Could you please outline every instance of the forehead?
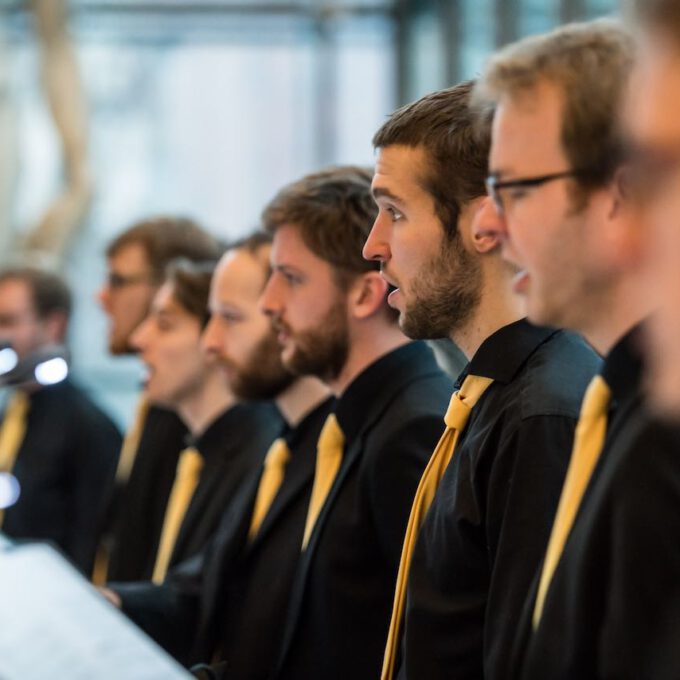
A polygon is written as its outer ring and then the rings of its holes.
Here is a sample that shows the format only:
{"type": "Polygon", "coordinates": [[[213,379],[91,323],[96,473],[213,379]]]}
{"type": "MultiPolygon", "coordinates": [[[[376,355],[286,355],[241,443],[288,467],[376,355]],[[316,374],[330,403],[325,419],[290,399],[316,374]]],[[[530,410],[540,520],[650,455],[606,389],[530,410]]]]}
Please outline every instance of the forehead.
{"type": "Polygon", "coordinates": [[[520,168],[526,167],[541,171],[554,171],[561,168],[566,160],[561,141],[563,110],[563,95],[558,86],[546,81],[539,81],[534,87],[511,95],[505,95],[500,98],[494,116],[492,128],[492,142],[490,154],[490,169],[492,173],[501,175],[514,174],[520,168]]]}
{"type": "Polygon", "coordinates": [[[319,257],[307,247],[302,237],[300,229],[295,224],[284,224],[277,229],[274,235],[273,245],[271,253],[272,264],[276,267],[294,267],[308,273],[315,271],[324,271],[330,275],[332,271],[331,264],[319,257]]]}
{"type": "Polygon", "coordinates": [[[177,301],[174,295],[174,288],[172,283],[166,281],[158,290],[154,296],[152,304],[152,309],[157,312],[188,313],[177,301]]]}
{"type": "Polygon", "coordinates": [[[397,192],[405,195],[426,193],[419,182],[419,178],[423,176],[427,162],[426,152],[423,147],[413,147],[402,145],[393,145],[378,149],[376,160],[375,172],[372,183],[372,190],[377,199],[383,191],[397,192]]]}
{"type": "Polygon", "coordinates": [[[5,309],[12,308],[17,309],[32,309],[33,306],[32,301],[31,291],[28,283],[20,279],[8,279],[0,283],[0,306],[5,309]]]}
{"type": "Polygon", "coordinates": [[[150,264],[145,249],[141,243],[137,242],[132,242],[124,245],[120,248],[108,258],[109,267],[120,272],[141,272],[149,269],[150,264]]]}
{"type": "Polygon", "coordinates": [[[259,255],[254,255],[246,250],[240,249],[230,251],[224,255],[219,264],[214,275],[212,289],[214,294],[217,294],[222,302],[247,303],[255,304],[261,294],[264,287],[266,272],[264,263],[257,258],[266,258],[268,254],[268,248],[264,247],[259,255]]]}
{"type": "Polygon", "coordinates": [[[626,111],[626,121],[633,136],[640,142],[653,144],[680,143],[680,117],[678,113],[680,106],[680,44],[676,44],[675,39],[664,35],[650,34],[643,37],[638,59],[629,90],[626,111]]]}

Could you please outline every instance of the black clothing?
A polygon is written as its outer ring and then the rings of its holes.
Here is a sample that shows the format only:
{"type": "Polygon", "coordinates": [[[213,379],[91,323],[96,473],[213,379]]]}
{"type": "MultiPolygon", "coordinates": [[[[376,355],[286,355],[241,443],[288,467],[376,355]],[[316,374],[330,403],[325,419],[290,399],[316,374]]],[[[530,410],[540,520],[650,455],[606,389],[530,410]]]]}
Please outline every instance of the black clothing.
{"type": "Polygon", "coordinates": [[[150,579],[152,575],[168,500],[174,481],[180,451],[185,447],[185,439],[188,434],[186,427],[174,412],[152,405],[148,411],[129,478],[123,488],[116,490],[113,505],[113,529],[111,553],[108,566],[108,581],[121,581],[150,579]]]}
{"type": "Polygon", "coordinates": [[[102,510],[102,500],[108,497],[113,483],[121,442],[120,433],[109,417],[71,379],[28,394],[30,401],[25,435],[18,451],[13,471],[21,486],[21,495],[16,505],[6,511],[2,530],[12,538],[42,539],[54,542],[84,573],[91,569],[102,510]]]}
{"type": "Polygon", "coordinates": [[[536,584],[526,607],[521,629],[523,638],[528,640],[523,677],[544,679],[601,678],[667,680],[680,678],[680,659],[677,652],[677,635],[680,628],[680,511],[680,439],[677,431],[649,421],[643,405],[640,384],[641,365],[636,328],[619,342],[607,357],[602,373],[613,394],[604,447],[585,493],[547,593],[539,627],[532,635],[531,622],[536,584]]]}
{"type": "Polygon", "coordinates": [[[174,547],[169,568],[196,555],[205,547],[217,528],[225,508],[242,483],[261,466],[262,457],[283,426],[279,411],[270,403],[258,403],[236,404],[221,415],[197,438],[187,437],[185,444],[196,448],[202,455],[204,463],[199,482],[185,515],[174,547]]]}
{"type": "Polygon", "coordinates": [[[163,587],[155,587],[147,583],[122,585],[116,589],[122,597],[124,612],[184,664],[211,660],[215,657],[227,660],[220,665],[219,674],[247,670],[249,678],[266,677],[279,639],[293,575],[299,556],[309,497],[313,480],[318,435],[335,400],[329,398],[308,413],[295,428],[284,432],[291,455],[282,484],[256,536],[249,543],[248,532],[262,470],[261,466],[246,479],[230,499],[214,538],[202,554],[170,571],[163,587]]]}
{"type": "Polygon", "coordinates": [[[414,680],[504,678],[515,635],[516,618],[521,612],[538,563],[544,555],[573,442],[573,436],[584,391],[601,363],[595,353],[580,339],[570,333],[535,327],[522,319],[497,331],[484,341],[458,381],[458,387],[469,373],[495,380],[475,405],[423,524],[414,551],[407,592],[400,677],[414,680]]]}
{"type": "MultiPolygon", "coordinates": [[[[243,546],[229,578],[219,578],[217,572],[212,580],[224,589],[224,595],[218,599],[224,603],[219,611],[215,611],[215,596],[208,590],[204,592],[202,609],[207,612],[212,608],[216,622],[221,624],[219,659],[225,660],[223,677],[265,680],[271,672],[281,640],[290,593],[300,556],[304,529],[315,470],[317,441],[322,427],[335,402],[331,397],[314,410],[303,423],[286,437],[289,448],[294,454],[287,466],[284,482],[252,543],[245,541],[242,534],[243,546]]],[[[202,625],[200,649],[196,651],[195,658],[208,658],[204,641],[209,639],[210,625],[202,625]]],[[[250,523],[250,513],[240,529],[246,532],[250,523]]]]}
{"type": "Polygon", "coordinates": [[[438,367],[429,348],[418,341],[399,348],[376,361],[354,380],[339,400],[335,414],[346,439],[343,461],[301,559],[283,634],[284,642],[274,676],[279,679],[372,680],[379,677],[403,540],[410,509],[419,480],[442,431],[443,420],[453,384],[438,367]]]}
{"type": "MultiPolygon", "coordinates": [[[[195,446],[205,459],[199,481],[179,531],[170,562],[170,567],[194,556],[203,549],[217,528],[225,507],[229,504],[231,497],[247,477],[260,467],[263,456],[282,426],[280,415],[272,403],[257,403],[236,404],[221,415],[196,439],[186,434],[180,450],[190,445],[195,446]]],[[[146,573],[151,577],[156,558],[166,507],[162,507],[162,514],[146,525],[155,529],[151,544],[146,548],[147,560],[146,573]]],[[[176,463],[165,497],[166,504],[174,482],[177,460],[173,447],[171,452],[176,463]]],[[[161,493],[155,493],[153,509],[160,506],[161,493]]],[[[167,483],[163,478],[163,490],[167,483]]]]}

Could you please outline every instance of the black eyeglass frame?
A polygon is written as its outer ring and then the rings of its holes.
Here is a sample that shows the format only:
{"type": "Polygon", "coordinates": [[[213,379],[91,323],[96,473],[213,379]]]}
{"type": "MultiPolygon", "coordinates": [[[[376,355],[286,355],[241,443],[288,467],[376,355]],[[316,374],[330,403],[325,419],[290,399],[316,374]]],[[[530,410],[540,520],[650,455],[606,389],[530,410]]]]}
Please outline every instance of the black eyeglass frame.
{"type": "Polygon", "coordinates": [[[520,178],[507,180],[499,180],[496,175],[491,175],[486,178],[485,183],[488,195],[491,197],[498,211],[502,215],[506,212],[499,191],[508,188],[537,187],[554,180],[566,178],[583,176],[589,174],[587,170],[581,169],[572,169],[564,171],[537,176],[520,178]]]}

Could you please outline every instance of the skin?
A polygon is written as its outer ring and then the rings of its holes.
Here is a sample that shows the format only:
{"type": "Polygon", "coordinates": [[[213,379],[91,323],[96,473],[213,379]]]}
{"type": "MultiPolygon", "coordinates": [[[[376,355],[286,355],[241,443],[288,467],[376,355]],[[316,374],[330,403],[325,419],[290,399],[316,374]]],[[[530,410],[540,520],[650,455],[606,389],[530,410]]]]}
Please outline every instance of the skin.
{"type": "Polygon", "coordinates": [[[154,298],[149,316],[137,328],[130,339],[148,370],[145,387],[147,395],[151,401],[175,410],[194,433],[199,433],[219,415],[232,405],[235,400],[222,375],[214,370],[215,364],[214,358],[204,353],[200,344],[202,332],[201,320],[178,303],[174,296],[172,284],[164,283],[154,298]]]}
{"type": "Polygon", "coordinates": [[[648,262],[646,295],[660,304],[647,329],[648,389],[653,404],[659,413],[680,421],[680,346],[677,340],[680,336],[680,307],[677,302],[680,288],[680,231],[677,226],[680,214],[680,127],[677,112],[680,101],[680,46],[675,38],[655,29],[643,36],[637,69],[629,94],[626,110],[626,123],[635,146],[651,156],[662,155],[674,160],[649,179],[650,191],[641,207],[646,236],[648,262]]]}
{"type": "MultiPolygon", "coordinates": [[[[228,366],[227,375],[233,375],[233,371],[239,371],[245,375],[255,366],[260,370],[260,366],[252,362],[252,348],[265,342],[273,333],[270,321],[260,310],[260,296],[266,281],[270,248],[264,245],[256,255],[240,249],[228,251],[222,258],[215,271],[211,284],[210,299],[211,319],[202,337],[203,348],[207,355],[228,366]]],[[[289,425],[293,427],[330,395],[328,388],[315,377],[306,376],[294,379],[275,396],[275,403],[289,425]]],[[[112,605],[121,608],[121,600],[118,594],[107,588],[99,588],[100,592],[112,605]]],[[[269,391],[273,391],[278,378],[274,377],[269,391]]],[[[279,358],[278,346],[273,357],[279,358]]]]}
{"type": "Polygon", "coordinates": [[[509,282],[510,270],[498,257],[499,241],[496,235],[478,229],[477,214],[486,202],[484,198],[475,199],[461,206],[455,241],[448,236],[436,211],[434,199],[423,187],[422,178],[426,172],[427,158],[424,148],[395,145],[378,150],[372,190],[380,211],[363,249],[364,258],[381,261],[384,280],[398,288],[389,296],[389,304],[400,311],[400,325],[409,337],[430,338],[449,336],[469,358],[474,354],[482,341],[500,327],[522,317],[521,303],[511,292],[509,282]]]}
{"type": "Polygon", "coordinates": [[[216,359],[233,389],[241,398],[252,399],[274,398],[293,382],[292,376],[281,364],[276,336],[268,319],[259,309],[258,302],[266,281],[269,247],[265,247],[256,255],[246,250],[232,250],[225,254],[218,266],[212,280],[209,304],[211,317],[203,336],[203,346],[205,351],[216,359]]]}
{"type": "MultiPolygon", "coordinates": [[[[624,210],[616,184],[591,192],[578,210],[574,205],[572,178],[551,181],[535,188],[506,191],[505,215],[501,216],[496,210],[488,209],[479,218],[481,228],[499,235],[503,242],[503,256],[522,270],[514,282],[515,290],[526,297],[528,317],[535,323],[573,329],[583,334],[598,351],[605,354],[618,339],[645,314],[645,302],[637,300],[636,290],[640,282],[635,270],[637,256],[635,226],[630,213],[624,210]]],[[[560,89],[548,81],[540,81],[535,87],[512,98],[505,96],[499,101],[493,123],[489,170],[503,180],[534,176],[568,170],[570,165],[561,142],[563,101],[560,89]]]]}
{"type": "Polygon", "coordinates": [[[132,277],[134,281],[114,289],[106,282],[97,294],[98,301],[109,318],[109,335],[108,340],[110,353],[117,355],[134,352],[130,342],[131,335],[148,314],[157,287],[153,281],[150,265],[143,246],[137,243],[131,243],[121,248],[108,259],[108,271],[124,277],[132,277]]]}
{"type": "Polygon", "coordinates": [[[30,287],[27,283],[19,279],[8,279],[0,284],[0,339],[10,342],[20,360],[45,345],[63,342],[67,321],[62,313],[54,313],[43,319],[39,318],[33,305],[30,287]]]}
{"type": "Polygon", "coordinates": [[[341,289],[334,278],[332,266],[307,248],[297,227],[292,224],[280,225],[275,234],[271,257],[273,271],[262,296],[261,305],[276,327],[284,365],[318,377],[327,384],[336,395],[341,394],[353,379],[379,357],[407,342],[397,325],[389,321],[384,302],[388,286],[376,271],[372,271],[357,275],[345,290],[341,289]]]}

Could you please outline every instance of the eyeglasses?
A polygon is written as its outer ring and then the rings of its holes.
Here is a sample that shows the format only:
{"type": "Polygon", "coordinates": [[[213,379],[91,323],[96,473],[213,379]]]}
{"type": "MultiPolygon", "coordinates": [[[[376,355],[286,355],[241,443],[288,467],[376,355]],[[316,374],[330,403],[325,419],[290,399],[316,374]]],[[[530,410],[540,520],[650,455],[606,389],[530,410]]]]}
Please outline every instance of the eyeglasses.
{"type": "Polygon", "coordinates": [[[142,274],[132,275],[125,275],[114,272],[108,272],[107,277],[107,286],[114,290],[123,288],[127,286],[142,283],[147,283],[151,284],[152,280],[150,276],[142,274]]]}
{"type": "Polygon", "coordinates": [[[502,193],[502,190],[522,188],[533,188],[558,179],[582,176],[588,171],[572,169],[565,171],[538,176],[521,178],[505,181],[501,181],[496,175],[492,175],[487,178],[485,183],[487,191],[500,215],[506,214],[506,207],[502,193]]]}

